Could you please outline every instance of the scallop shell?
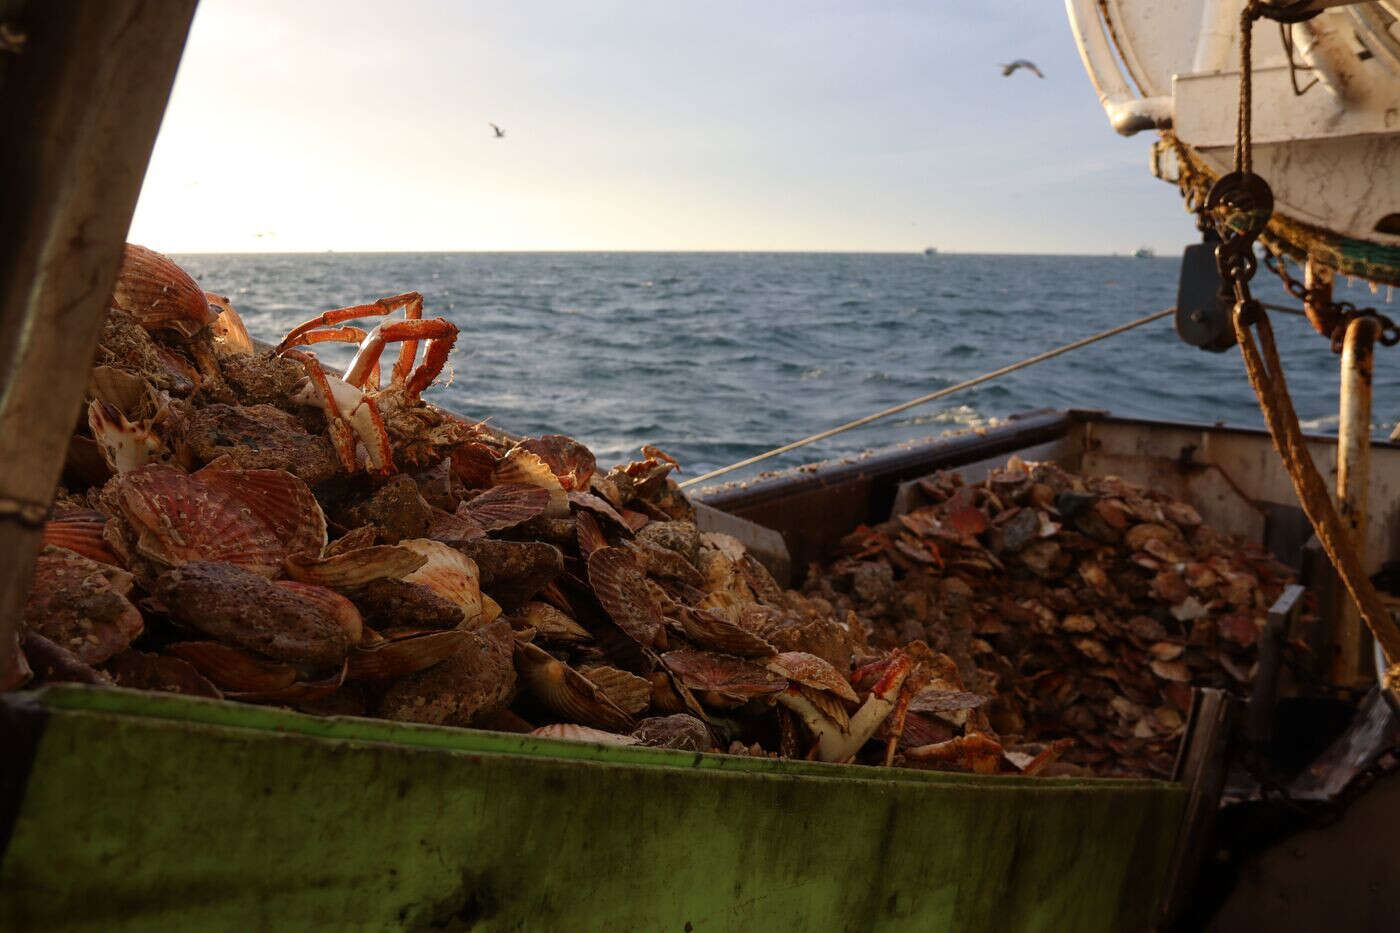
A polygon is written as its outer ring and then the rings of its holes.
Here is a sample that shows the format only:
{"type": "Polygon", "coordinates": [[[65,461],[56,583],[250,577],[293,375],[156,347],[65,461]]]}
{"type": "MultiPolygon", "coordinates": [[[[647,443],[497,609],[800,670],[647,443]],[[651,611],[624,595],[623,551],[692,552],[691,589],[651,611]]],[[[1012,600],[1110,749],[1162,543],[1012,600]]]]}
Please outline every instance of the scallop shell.
{"type": "Polygon", "coordinates": [[[484,607],[480,584],[480,575],[476,563],[461,552],[441,542],[420,538],[400,541],[398,545],[426,558],[422,567],[403,577],[405,581],[426,586],[460,607],[464,614],[464,626],[471,628],[484,624],[484,607]]]}
{"type": "Polygon", "coordinates": [[[297,668],[289,664],[274,661],[216,641],[173,642],[165,647],[166,653],[191,665],[204,677],[222,690],[229,691],[263,693],[285,689],[297,681],[298,673],[297,668]]]}
{"type": "Polygon", "coordinates": [[[294,554],[286,559],[284,566],[288,576],[294,580],[337,590],[355,589],[381,579],[404,579],[428,563],[428,556],[413,549],[400,545],[381,545],[350,550],[327,557],[315,557],[308,554],[294,554]]]}
{"type": "Polygon", "coordinates": [[[679,622],[687,638],[704,648],[727,654],[745,657],[767,657],[777,654],[776,649],[765,640],[726,618],[718,612],[680,606],[679,622]]]}
{"type": "Polygon", "coordinates": [[[607,547],[593,552],[588,559],[588,577],[597,598],[612,619],[621,629],[638,642],[649,647],[662,648],[666,645],[660,610],[647,587],[640,568],[631,554],[619,548],[607,547]]]}
{"type": "Polygon", "coordinates": [[[59,547],[45,546],[37,557],[32,580],[23,611],[25,626],[70,652],[85,665],[98,665],[124,650],[144,630],[142,615],[127,598],[133,581],[131,573],[59,547]]]}
{"type": "Polygon", "coordinates": [[[777,693],[788,687],[787,679],[756,664],[739,658],[710,652],[682,649],[661,654],[662,663],[689,689],[712,692],[740,702],[756,697],[777,693]]]}
{"type": "Polygon", "coordinates": [[[113,657],[105,667],[120,687],[223,699],[223,693],[189,663],[177,657],[147,653],[129,649],[113,657]]]}
{"type": "Polygon", "coordinates": [[[436,665],[398,680],[389,687],[379,707],[378,714],[390,719],[442,725],[466,726],[502,710],[513,694],[517,681],[516,666],[513,660],[513,637],[508,626],[498,623],[467,632],[468,642],[460,651],[436,665]]]}
{"type": "Polygon", "coordinates": [[[593,553],[598,550],[609,546],[607,540],[597,522],[589,513],[579,512],[576,517],[576,531],[579,553],[585,560],[593,553]]]}
{"type": "Polygon", "coordinates": [[[461,504],[457,513],[478,525],[486,532],[508,528],[540,515],[551,506],[551,491],[530,483],[510,483],[498,485],[461,504]]]}
{"type": "Polygon", "coordinates": [[[736,570],[758,600],[773,606],[781,607],[786,605],[786,598],[783,590],[766,566],[749,553],[745,553],[740,559],[734,562],[736,570]]]}
{"type": "Polygon", "coordinates": [[[496,465],[492,473],[492,485],[526,484],[543,488],[549,491],[549,502],[543,514],[547,517],[567,517],[569,512],[567,495],[561,483],[545,461],[534,453],[517,445],[508,452],[496,465]]]}
{"type": "Polygon", "coordinates": [[[169,258],[142,246],[127,243],[123,260],[111,299],[111,305],[135,317],[149,331],[169,329],[189,338],[214,320],[217,314],[210,306],[203,292],[189,275],[169,258]]]}
{"type": "Polygon", "coordinates": [[[631,551],[650,576],[677,580],[693,587],[703,587],[707,580],[696,567],[682,555],[674,551],[643,539],[623,543],[626,550],[631,551]]]}
{"type": "Polygon", "coordinates": [[[468,489],[477,489],[488,487],[493,484],[492,476],[499,458],[491,448],[481,443],[471,442],[459,446],[453,450],[451,457],[452,472],[468,489]]]}
{"type": "Polygon", "coordinates": [[[329,544],[324,550],[322,556],[329,557],[374,545],[378,534],[378,529],[372,524],[366,524],[347,532],[337,540],[329,544]]]}
{"type": "Polygon", "coordinates": [[[527,733],[532,736],[569,741],[591,743],[603,745],[624,747],[639,744],[641,740],[632,736],[615,733],[571,723],[560,723],[542,726],[527,733]]]}
{"type": "Polygon", "coordinates": [[[607,518],[623,528],[632,531],[621,513],[602,497],[588,492],[578,491],[569,491],[568,497],[571,504],[607,518]]]}
{"type": "Polygon", "coordinates": [[[461,651],[470,642],[470,632],[460,629],[428,631],[387,639],[369,647],[361,646],[353,649],[349,658],[347,677],[352,680],[369,679],[392,679],[415,673],[447,659],[461,651]]]}
{"type": "Polygon", "coordinates": [[[832,693],[852,703],[858,702],[858,696],[847,679],[832,664],[819,657],[802,651],[790,651],[768,658],[764,663],[769,670],[781,676],[804,685],[832,693]]]}
{"type": "Polygon", "coordinates": [[[694,752],[710,751],[715,745],[712,735],[704,722],[694,716],[682,713],[643,719],[632,733],[632,737],[638,740],[642,746],[676,749],[694,752]]]}
{"type": "Polygon", "coordinates": [[[596,468],[596,458],[586,446],[567,436],[556,434],[524,439],[517,446],[533,453],[548,465],[565,490],[587,490],[596,468]]]}
{"type": "Polygon", "coordinates": [[[578,668],[579,672],[598,687],[623,711],[630,714],[636,714],[644,710],[651,702],[651,685],[649,681],[621,669],[605,665],[589,665],[578,668]]]}
{"type": "Polygon", "coordinates": [[[226,643],[291,664],[340,665],[361,636],[363,625],[358,611],[347,599],[327,589],[290,581],[273,584],[258,574],[227,564],[192,561],[162,574],[154,583],[152,593],[176,622],[226,643]]]}
{"type": "Polygon", "coordinates": [[[574,721],[605,729],[629,731],[634,725],[632,718],[591,681],[567,664],[554,658],[542,649],[530,643],[516,642],[515,655],[517,671],[532,695],[553,712],[574,721]]]}
{"type": "Polygon", "coordinates": [[[841,699],[831,693],[802,684],[796,684],[788,689],[794,689],[803,697],[840,728],[844,730],[849,728],[850,716],[850,710],[841,699]]]}
{"type": "Polygon", "coordinates": [[[45,523],[42,535],[42,543],[67,549],[95,561],[120,567],[120,561],[104,538],[104,530],[108,520],[102,513],[90,510],[84,510],[66,513],[45,523]]]}
{"type": "Polygon", "coordinates": [[[317,500],[304,480],[286,471],[274,469],[241,469],[225,467],[223,461],[214,461],[193,476],[211,488],[225,492],[244,503],[250,512],[266,524],[291,553],[321,554],[327,543],[327,530],[325,516],[317,500]]]}
{"type": "Polygon", "coordinates": [[[430,520],[426,532],[428,538],[451,545],[458,544],[486,536],[486,530],[461,511],[449,512],[439,508],[432,508],[430,520]]]}
{"type": "Polygon", "coordinates": [[[540,639],[547,642],[567,645],[580,643],[592,640],[592,635],[575,620],[554,606],[541,601],[532,601],[509,615],[513,628],[517,629],[528,628],[534,629],[540,639]]]}
{"type": "Polygon", "coordinates": [[[144,421],[130,422],[115,405],[95,399],[88,404],[87,423],[104,461],[112,472],[119,474],[155,462],[168,460],[169,452],[163,440],[144,421]]]}
{"type": "MultiPolygon", "coordinates": [[[[279,572],[286,557],[306,549],[312,535],[303,533],[285,541],[247,505],[246,497],[230,490],[230,474],[216,474],[225,481],[212,486],[173,467],[152,464],[119,476],[115,490],[117,506],[136,534],[136,551],[162,567],[173,567],[195,559],[227,563],[271,578],[279,572]]],[[[324,517],[312,499],[313,516],[303,518],[304,529],[324,535],[324,517]]],[[[291,521],[285,517],[278,520],[278,526],[285,528],[291,521]]],[[[281,474],[296,483],[302,482],[287,474],[281,474]]]]}

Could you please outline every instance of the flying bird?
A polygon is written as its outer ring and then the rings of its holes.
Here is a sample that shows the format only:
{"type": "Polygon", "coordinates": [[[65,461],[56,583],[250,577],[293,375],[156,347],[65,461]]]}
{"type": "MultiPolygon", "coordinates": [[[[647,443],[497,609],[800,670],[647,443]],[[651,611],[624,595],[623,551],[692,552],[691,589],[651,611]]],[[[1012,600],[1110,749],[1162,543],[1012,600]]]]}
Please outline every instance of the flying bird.
{"type": "Polygon", "coordinates": [[[1009,76],[1019,68],[1025,68],[1039,77],[1043,79],[1044,75],[1034,63],[1025,59],[1018,59],[1013,62],[1001,65],[1003,76],[1009,76]]]}
{"type": "Polygon", "coordinates": [[[505,131],[495,124],[493,123],[489,123],[494,132],[494,138],[503,138],[506,136],[505,131]]]}

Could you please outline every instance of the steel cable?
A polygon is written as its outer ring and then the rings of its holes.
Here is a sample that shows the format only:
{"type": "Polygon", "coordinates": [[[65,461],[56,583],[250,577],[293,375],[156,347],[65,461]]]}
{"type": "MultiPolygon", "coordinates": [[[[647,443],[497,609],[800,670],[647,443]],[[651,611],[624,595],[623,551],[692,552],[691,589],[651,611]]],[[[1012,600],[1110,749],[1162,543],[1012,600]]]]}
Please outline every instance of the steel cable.
{"type": "Polygon", "coordinates": [[[903,411],[953,394],[1027,367],[1163,318],[1175,312],[1174,306],[1036,355],[880,411],[792,442],[687,480],[679,484],[683,489],[742,468],[865,425],[903,411]]]}

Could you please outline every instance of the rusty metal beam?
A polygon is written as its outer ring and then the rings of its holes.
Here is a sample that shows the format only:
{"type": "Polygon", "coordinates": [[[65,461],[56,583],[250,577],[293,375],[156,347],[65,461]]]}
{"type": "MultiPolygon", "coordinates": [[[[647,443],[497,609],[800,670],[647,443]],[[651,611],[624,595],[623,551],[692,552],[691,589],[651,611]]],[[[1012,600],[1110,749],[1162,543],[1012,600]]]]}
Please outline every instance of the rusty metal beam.
{"type": "Polygon", "coordinates": [[[3,0],[0,17],[10,34],[24,37],[19,50],[0,52],[0,245],[0,521],[0,688],[13,685],[21,667],[16,633],[45,513],[56,487],[66,446],[77,418],[106,303],[121,260],[123,244],[195,8],[195,0],[3,0]]]}

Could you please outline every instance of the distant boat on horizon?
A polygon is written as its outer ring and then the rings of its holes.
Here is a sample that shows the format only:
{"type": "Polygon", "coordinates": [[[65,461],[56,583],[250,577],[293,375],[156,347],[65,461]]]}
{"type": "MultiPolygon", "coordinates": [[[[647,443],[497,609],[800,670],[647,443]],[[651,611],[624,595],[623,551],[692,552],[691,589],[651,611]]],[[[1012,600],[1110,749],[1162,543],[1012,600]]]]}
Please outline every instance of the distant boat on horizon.
{"type": "Polygon", "coordinates": [[[938,251],[936,247],[929,246],[925,248],[923,252],[925,256],[930,256],[937,255],[938,251]]]}
{"type": "Polygon", "coordinates": [[[1141,246],[1132,254],[1136,258],[1155,258],[1155,252],[1150,248],[1146,246],[1141,246]]]}

